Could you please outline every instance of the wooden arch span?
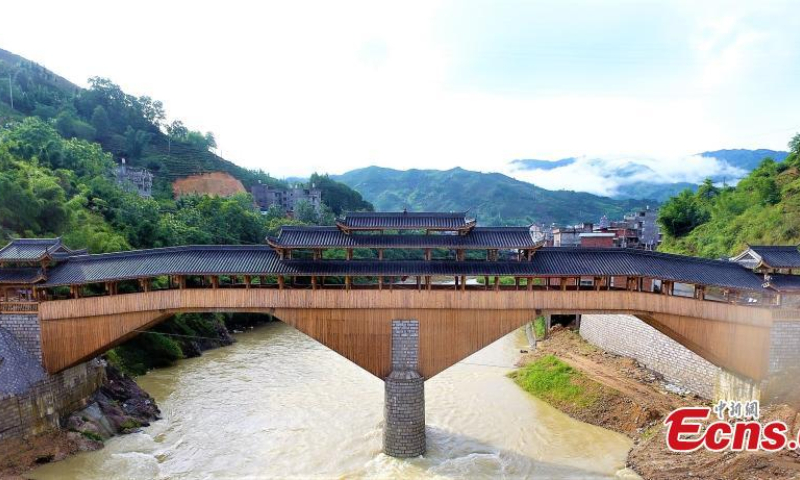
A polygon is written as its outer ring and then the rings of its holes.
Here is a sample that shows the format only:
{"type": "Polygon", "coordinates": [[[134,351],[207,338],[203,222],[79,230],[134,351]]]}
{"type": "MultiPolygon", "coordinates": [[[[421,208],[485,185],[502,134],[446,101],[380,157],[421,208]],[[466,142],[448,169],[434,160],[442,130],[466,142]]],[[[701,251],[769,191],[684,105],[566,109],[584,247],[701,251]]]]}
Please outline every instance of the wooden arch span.
{"type": "Polygon", "coordinates": [[[186,312],[253,312],[270,313],[344,356],[379,378],[384,378],[390,373],[391,319],[417,319],[420,323],[419,371],[427,379],[531,320],[539,313],[623,313],[635,315],[716,365],[759,382],[767,377],[770,335],[773,319],[780,317],[782,310],[752,307],[631,291],[437,291],[244,289],[185,289],[144,292],[120,295],[42,302],[39,308],[44,366],[50,373],[57,372],[100,354],[174,314],[186,312]]]}

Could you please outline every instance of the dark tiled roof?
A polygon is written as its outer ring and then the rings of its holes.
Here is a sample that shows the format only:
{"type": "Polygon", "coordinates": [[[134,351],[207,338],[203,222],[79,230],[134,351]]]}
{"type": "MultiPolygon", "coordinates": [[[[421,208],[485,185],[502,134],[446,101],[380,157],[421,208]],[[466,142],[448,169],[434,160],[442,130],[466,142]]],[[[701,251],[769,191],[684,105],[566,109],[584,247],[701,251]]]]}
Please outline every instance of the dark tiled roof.
{"type": "Polygon", "coordinates": [[[750,246],[750,249],[762,258],[763,263],[774,268],[800,268],[800,252],[796,246],[750,246]]]}
{"type": "Polygon", "coordinates": [[[60,238],[26,239],[15,239],[0,250],[0,262],[33,262],[41,260],[47,257],[62,258],[81,253],[69,249],[63,245],[60,238]]]}
{"type": "Polygon", "coordinates": [[[533,248],[539,245],[532,237],[528,227],[476,227],[465,235],[445,234],[433,234],[429,235],[417,234],[410,235],[346,234],[336,227],[283,227],[278,238],[269,240],[272,244],[283,247],[294,248],[446,248],[497,249],[533,248]]]}
{"type": "Polygon", "coordinates": [[[623,249],[544,248],[537,251],[531,261],[463,261],[334,261],[286,260],[280,263],[286,268],[279,273],[300,275],[403,276],[409,275],[526,276],[642,276],[680,282],[753,290],[763,289],[760,276],[732,262],[708,260],[682,256],[623,249]]]}
{"type": "Polygon", "coordinates": [[[800,276],[796,275],[774,274],[770,275],[769,285],[777,291],[796,291],[800,290],[800,276]]]}
{"type": "Polygon", "coordinates": [[[193,246],[74,257],[53,269],[47,284],[52,285],[99,282],[164,275],[202,275],[237,274],[267,275],[271,274],[337,276],[458,275],[481,276],[485,275],[518,276],[645,276],[680,282],[753,290],[762,290],[762,277],[732,262],[710,260],[674,255],[622,249],[543,248],[538,251],[530,262],[522,261],[395,261],[359,260],[347,261],[279,260],[276,254],[267,246],[193,246]]]}
{"type": "Polygon", "coordinates": [[[49,275],[47,285],[59,285],[100,282],[118,279],[130,279],[174,274],[172,275],[265,274],[278,270],[278,257],[269,246],[186,246],[105,254],[77,256],[53,268],[49,275]]]}
{"type": "Polygon", "coordinates": [[[545,275],[581,275],[644,276],[679,282],[758,290],[762,288],[761,277],[733,262],[629,249],[581,248],[543,248],[534,255],[533,262],[538,272],[545,275]]]}
{"type": "Polygon", "coordinates": [[[25,284],[34,283],[45,278],[44,276],[39,268],[0,268],[0,284],[25,284]]]}
{"type": "Polygon", "coordinates": [[[455,230],[469,227],[475,221],[466,218],[466,212],[445,213],[441,212],[349,212],[338,222],[343,226],[354,229],[438,229],[455,230]]]}

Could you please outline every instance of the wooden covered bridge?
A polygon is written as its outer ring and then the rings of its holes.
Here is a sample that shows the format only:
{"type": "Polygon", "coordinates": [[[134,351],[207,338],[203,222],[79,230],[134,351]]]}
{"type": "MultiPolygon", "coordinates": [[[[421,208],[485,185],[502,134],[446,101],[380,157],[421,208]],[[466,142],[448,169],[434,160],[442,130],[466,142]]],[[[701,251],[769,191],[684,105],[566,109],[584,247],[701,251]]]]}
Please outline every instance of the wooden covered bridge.
{"type": "MultiPolygon", "coordinates": [[[[58,239],[15,240],[0,251],[0,314],[36,314],[41,333],[41,359],[48,372],[57,372],[98,355],[178,312],[267,312],[302,331],[387,382],[387,403],[391,390],[403,382],[421,386],[423,381],[543,313],[625,313],[634,315],[723,369],[761,384],[776,373],[777,356],[775,325],[800,320],[795,294],[800,293],[800,279],[792,274],[800,265],[800,253],[764,270],[736,263],[625,249],[546,248],[528,227],[479,227],[463,213],[383,213],[350,213],[333,227],[285,227],[277,238],[267,238],[268,245],[238,246],[188,246],[92,255],[67,249],[58,239]],[[397,372],[414,372],[408,379],[397,372]]],[[[419,453],[419,439],[400,436],[401,428],[388,436],[386,451],[400,456],[419,453]]],[[[418,426],[418,412],[407,413],[401,406],[387,411],[387,426],[392,411],[418,426]]]]}

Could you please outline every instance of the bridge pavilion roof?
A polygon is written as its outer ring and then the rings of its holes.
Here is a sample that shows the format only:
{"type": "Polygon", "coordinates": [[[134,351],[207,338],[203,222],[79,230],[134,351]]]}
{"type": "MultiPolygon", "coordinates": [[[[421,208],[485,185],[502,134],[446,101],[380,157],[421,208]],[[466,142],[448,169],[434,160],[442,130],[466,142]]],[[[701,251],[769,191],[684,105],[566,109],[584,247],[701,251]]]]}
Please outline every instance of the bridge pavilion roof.
{"type": "Polygon", "coordinates": [[[288,226],[282,228],[278,238],[267,238],[268,243],[276,248],[298,248],[302,249],[319,248],[436,248],[459,249],[531,249],[541,246],[541,242],[535,241],[532,236],[529,227],[475,227],[464,235],[448,234],[347,234],[336,227],[304,227],[288,226]]]}
{"type": "Polygon", "coordinates": [[[269,246],[189,246],[72,257],[51,269],[45,286],[93,283],[168,275],[254,275],[339,276],[423,276],[432,275],[565,277],[570,276],[633,276],[657,278],[671,281],[749,290],[763,290],[763,277],[733,262],[721,261],[627,249],[542,248],[528,261],[487,261],[327,260],[323,261],[303,260],[281,260],[269,246]]]}
{"type": "Polygon", "coordinates": [[[45,280],[46,280],[46,277],[40,268],[2,268],[0,271],[0,284],[30,284],[45,280]]]}
{"type": "Polygon", "coordinates": [[[769,280],[764,283],[769,286],[769,287],[779,292],[796,292],[800,291],[800,276],[796,275],[778,274],[769,274],[769,280]]]}
{"type": "Polygon", "coordinates": [[[400,212],[347,212],[343,218],[337,220],[337,226],[344,231],[359,230],[435,230],[466,231],[475,226],[475,220],[467,218],[466,212],[413,212],[404,211],[400,212]]]}
{"type": "Polygon", "coordinates": [[[87,252],[85,250],[79,251],[75,251],[68,248],[63,244],[60,237],[54,238],[36,238],[14,239],[0,250],[0,263],[37,262],[49,258],[62,258],[87,252]]]}
{"type": "Polygon", "coordinates": [[[791,269],[796,268],[800,268],[800,251],[797,246],[749,246],[749,249],[744,253],[755,253],[760,260],[759,264],[773,268],[786,268],[791,269]]]}

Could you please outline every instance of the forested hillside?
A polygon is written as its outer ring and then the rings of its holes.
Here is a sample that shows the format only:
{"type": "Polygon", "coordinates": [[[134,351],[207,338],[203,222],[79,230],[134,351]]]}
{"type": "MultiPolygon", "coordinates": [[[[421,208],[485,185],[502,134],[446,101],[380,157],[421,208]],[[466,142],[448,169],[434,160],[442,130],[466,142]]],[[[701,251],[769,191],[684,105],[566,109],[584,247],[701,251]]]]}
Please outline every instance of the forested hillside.
{"type": "MultiPolygon", "coordinates": [[[[331,202],[318,213],[309,204],[298,206],[295,219],[287,219],[281,209],[273,209],[263,216],[247,192],[228,197],[192,195],[174,199],[169,184],[174,178],[205,171],[225,171],[247,186],[259,181],[270,185],[287,186],[265,173],[246,170],[213,154],[214,134],[190,131],[177,121],[166,125],[163,104],[148,97],[131,97],[107,79],[92,78],[89,89],[82,89],[38,65],[0,49],[0,151],[0,247],[13,237],[61,237],[71,248],[88,248],[91,253],[192,244],[264,244],[266,235],[275,235],[282,224],[333,224],[335,211],[372,208],[356,191],[325,176],[314,175],[313,180],[322,191],[323,202],[331,202]],[[157,175],[153,198],[144,198],[120,188],[113,175],[114,167],[122,156],[131,164],[147,167],[157,175]]],[[[148,333],[115,350],[110,357],[128,372],[140,372],[185,356],[196,355],[201,348],[229,341],[223,322],[238,322],[241,318],[216,314],[179,315],[155,329],[176,336],[148,333]]]]}
{"type": "Polygon", "coordinates": [[[790,153],[782,163],[767,159],[734,187],[716,187],[709,179],[694,192],[687,190],[669,200],[662,206],[660,219],[665,231],[665,240],[660,249],[664,251],[691,254],[709,257],[729,256],[740,252],[748,244],[800,244],[800,133],[789,142],[790,153]]]}
{"type": "Polygon", "coordinates": [[[457,168],[445,171],[433,170],[414,170],[402,171],[378,167],[369,167],[348,172],[334,178],[361,192],[379,210],[401,210],[405,207],[411,210],[468,211],[477,216],[480,225],[512,225],[542,223],[572,224],[585,221],[597,221],[604,214],[611,218],[619,217],[632,210],[657,203],[639,200],[616,200],[586,193],[567,191],[549,191],[498,173],[480,173],[457,168]]]}

